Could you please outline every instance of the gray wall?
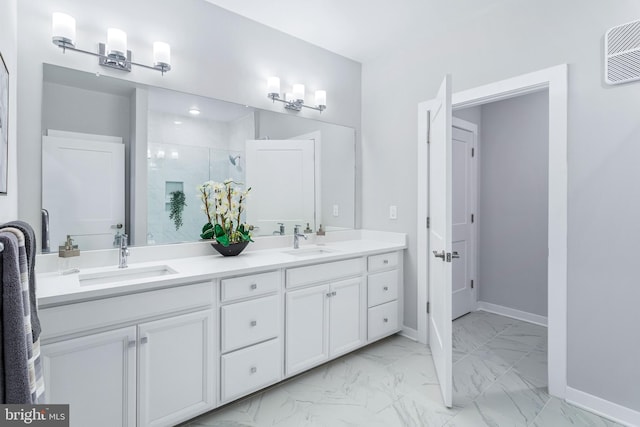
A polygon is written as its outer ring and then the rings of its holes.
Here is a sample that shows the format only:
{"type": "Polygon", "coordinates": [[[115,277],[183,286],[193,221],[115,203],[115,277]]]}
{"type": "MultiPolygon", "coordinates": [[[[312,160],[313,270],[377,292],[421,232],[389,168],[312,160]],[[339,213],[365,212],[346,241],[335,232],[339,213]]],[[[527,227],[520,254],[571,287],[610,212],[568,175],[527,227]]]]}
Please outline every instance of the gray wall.
{"type": "MultiPolygon", "coordinates": [[[[33,167],[41,162],[41,141],[42,63],[48,63],[166,88],[220,99],[280,112],[285,111],[280,103],[272,103],[266,96],[266,78],[270,75],[280,75],[283,90],[290,90],[292,83],[303,82],[309,94],[322,87],[328,91],[329,105],[322,115],[322,120],[352,127],[359,132],[361,116],[361,65],[355,62],[224,10],[202,0],[156,0],[93,2],[78,0],[57,0],[53,3],[34,0],[21,0],[18,5],[18,61],[20,96],[18,107],[18,131],[20,139],[18,158],[20,181],[19,217],[35,225],[39,225],[41,182],[39,170],[33,167]],[[127,32],[129,45],[134,61],[148,64],[152,62],[152,43],[156,40],[164,40],[171,44],[173,69],[163,77],[159,72],[136,67],[129,73],[100,67],[95,57],[73,52],[64,53],[51,43],[51,16],[54,11],[67,12],[77,20],[77,48],[89,50],[96,49],[98,42],[105,42],[107,26],[117,26],[127,32]]],[[[305,110],[295,115],[316,119],[320,117],[317,111],[305,110]]]]}
{"type": "Polygon", "coordinates": [[[9,119],[8,128],[9,136],[8,159],[8,186],[6,195],[0,195],[0,223],[17,219],[18,215],[17,152],[16,126],[17,108],[16,98],[17,78],[17,0],[3,0],[0,16],[0,52],[9,71],[9,84],[10,88],[9,97],[9,119]]]}
{"type": "Polygon", "coordinates": [[[130,107],[131,101],[130,97],[82,89],[49,82],[44,82],[43,89],[42,130],[51,129],[121,137],[126,144],[129,140],[131,131],[130,126],[130,107]]]}
{"type": "Polygon", "coordinates": [[[488,1],[480,4],[471,0],[440,3],[434,17],[425,17],[424,33],[416,34],[393,52],[362,65],[363,227],[409,233],[409,247],[405,261],[405,323],[412,328],[417,324],[416,242],[417,212],[416,200],[417,184],[417,103],[434,97],[444,74],[451,73],[455,92],[563,63],[569,63],[568,197],[568,386],[640,411],[640,368],[640,340],[635,339],[640,318],[640,288],[637,284],[637,242],[640,235],[640,199],[638,195],[640,144],[640,82],[612,87],[603,84],[602,47],[604,34],[608,28],[636,19],[640,14],[640,3],[634,0],[607,2],[595,0],[488,1]],[[398,205],[398,221],[388,220],[389,204],[398,205]],[[603,259],[603,251],[612,255],[603,259]]]}
{"type": "Polygon", "coordinates": [[[480,130],[482,138],[479,148],[479,174],[478,249],[479,261],[478,268],[479,300],[543,316],[547,316],[548,169],[548,90],[537,93],[488,104],[482,106],[480,130]]]}

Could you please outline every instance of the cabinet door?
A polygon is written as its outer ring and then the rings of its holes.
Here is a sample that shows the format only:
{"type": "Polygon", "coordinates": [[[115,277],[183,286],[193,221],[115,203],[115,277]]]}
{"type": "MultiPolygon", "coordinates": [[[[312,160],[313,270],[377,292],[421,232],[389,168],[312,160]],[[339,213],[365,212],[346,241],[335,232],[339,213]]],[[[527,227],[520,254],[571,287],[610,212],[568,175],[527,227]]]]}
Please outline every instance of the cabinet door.
{"type": "Polygon", "coordinates": [[[41,351],[43,364],[47,403],[56,404],[69,404],[71,413],[70,426],[75,427],[93,426],[91,427],[136,426],[136,402],[135,385],[136,377],[136,328],[132,326],[107,332],[56,342],[51,344],[43,345],[41,351]]]}
{"type": "Polygon", "coordinates": [[[328,305],[330,297],[329,285],[322,285],[300,290],[287,292],[286,297],[286,368],[287,376],[309,368],[328,359],[328,305]]]}
{"type": "Polygon", "coordinates": [[[140,426],[171,426],[213,408],[215,403],[214,388],[214,355],[213,351],[214,325],[213,310],[206,310],[145,323],[138,326],[139,346],[139,377],[138,394],[140,426]]]}
{"type": "Polygon", "coordinates": [[[365,341],[365,328],[366,308],[363,282],[362,278],[356,278],[333,283],[331,287],[329,326],[329,353],[331,357],[347,352],[363,345],[365,341]]]}

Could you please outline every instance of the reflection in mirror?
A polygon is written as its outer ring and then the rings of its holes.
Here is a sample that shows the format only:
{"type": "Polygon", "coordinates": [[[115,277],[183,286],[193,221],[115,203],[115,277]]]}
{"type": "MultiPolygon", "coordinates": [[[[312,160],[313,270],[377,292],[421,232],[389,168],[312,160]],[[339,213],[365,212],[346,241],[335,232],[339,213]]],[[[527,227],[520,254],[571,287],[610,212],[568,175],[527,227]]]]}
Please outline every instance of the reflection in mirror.
{"type": "Polygon", "coordinates": [[[130,82],[45,64],[43,92],[43,184],[42,207],[48,211],[52,252],[70,233],[82,250],[114,247],[122,234],[128,234],[133,245],[160,244],[198,240],[205,219],[196,187],[209,180],[220,181],[231,179],[252,187],[245,220],[255,226],[254,236],[279,234],[283,227],[286,234],[291,234],[296,223],[315,232],[321,224],[327,231],[353,228],[355,217],[355,131],[351,128],[298,117],[290,113],[278,113],[130,82]]]}

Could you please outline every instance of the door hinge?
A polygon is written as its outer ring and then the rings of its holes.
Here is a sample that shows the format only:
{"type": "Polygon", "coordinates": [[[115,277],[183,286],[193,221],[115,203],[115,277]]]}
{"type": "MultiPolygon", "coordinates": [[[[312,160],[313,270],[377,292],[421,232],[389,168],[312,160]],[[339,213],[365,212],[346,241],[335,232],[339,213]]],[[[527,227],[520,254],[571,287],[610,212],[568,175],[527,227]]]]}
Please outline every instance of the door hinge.
{"type": "Polygon", "coordinates": [[[426,220],[426,226],[428,230],[430,227],[430,217],[427,217],[426,220]]]}
{"type": "Polygon", "coordinates": [[[471,157],[474,157],[475,155],[475,148],[472,148],[471,153],[471,157]]]}
{"type": "Polygon", "coordinates": [[[470,285],[472,290],[474,287],[474,281],[472,278],[471,283],[470,285]]]}
{"type": "Polygon", "coordinates": [[[427,314],[430,314],[430,302],[427,302],[426,308],[427,312],[427,314]]]}
{"type": "Polygon", "coordinates": [[[474,223],[474,219],[475,219],[473,212],[471,215],[471,221],[472,225],[474,223]]]}

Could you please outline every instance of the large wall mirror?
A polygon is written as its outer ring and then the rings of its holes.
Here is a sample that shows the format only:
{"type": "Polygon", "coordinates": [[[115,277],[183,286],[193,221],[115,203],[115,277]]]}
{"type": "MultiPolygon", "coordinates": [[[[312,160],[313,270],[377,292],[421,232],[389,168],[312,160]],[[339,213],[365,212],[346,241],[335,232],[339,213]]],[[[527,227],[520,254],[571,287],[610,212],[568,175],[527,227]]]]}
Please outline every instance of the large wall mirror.
{"type": "Polygon", "coordinates": [[[132,245],[144,245],[196,241],[205,222],[197,187],[208,180],[220,182],[231,179],[251,189],[245,221],[254,226],[254,236],[292,233],[294,224],[315,231],[321,226],[328,231],[355,228],[355,132],[352,128],[299,117],[289,113],[278,113],[52,65],[44,64],[42,119],[42,196],[43,220],[48,220],[51,250],[55,252],[69,234],[85,250],[110,248],[117,244],[121,234],[128,233],[132,245]],[[180,211],[180,221],[170,214],[176,210],[182,195],[186,204],[180,211]]]}

